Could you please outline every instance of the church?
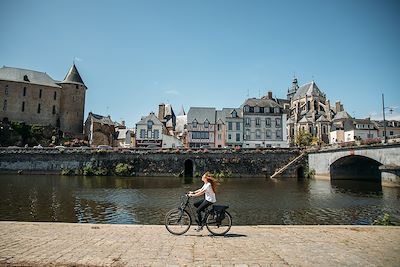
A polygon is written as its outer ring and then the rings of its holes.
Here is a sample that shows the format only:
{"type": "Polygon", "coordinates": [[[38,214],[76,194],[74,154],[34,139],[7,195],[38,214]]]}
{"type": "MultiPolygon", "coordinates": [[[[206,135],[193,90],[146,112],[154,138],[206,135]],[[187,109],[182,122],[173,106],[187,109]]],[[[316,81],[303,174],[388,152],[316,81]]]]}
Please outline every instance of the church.
{"type": "Polygon", "coordinates": [[[2,106],[0,110],[0,120],[5,120],[21,122],[31,125],[41,125],[45,126],[49,125],[59,128],[64,134],[83,134],[83,127],[85,100],[85,96],[87,88],[82,79],[75,64],[73,64],[62,81],[57,81],[50,77],[47,73],[31,70],[3,66],[0,70],[0,97],[2,106]]]}
{"type": "Polygon", "coordinates": [[[329,145],[329,135],[332,123],[335,121],[337,115],[344,114],[343,105],[338,101],[333,109],[330,105],[330,102],[314,81],[308,83],[301,86],[298,86],[297,78],[294,78],[291,87],[288,89],[287,98],[290,102],[290,107],[288,113],[287,128],[289,140],[293,143],[294,140],[299,131],[309,132],[319,140],[329,145]]]}

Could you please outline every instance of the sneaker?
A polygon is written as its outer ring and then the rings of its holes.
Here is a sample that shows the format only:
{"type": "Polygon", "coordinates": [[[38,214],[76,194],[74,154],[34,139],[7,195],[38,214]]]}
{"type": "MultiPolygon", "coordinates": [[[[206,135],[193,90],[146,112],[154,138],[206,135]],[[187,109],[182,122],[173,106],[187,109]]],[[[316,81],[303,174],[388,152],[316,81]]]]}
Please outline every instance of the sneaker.
{"type": "Polygon", "coordinates": [[[203,226],[198,226],[196,229],[197,232],[199,232],[203,230],[203,226]]]}

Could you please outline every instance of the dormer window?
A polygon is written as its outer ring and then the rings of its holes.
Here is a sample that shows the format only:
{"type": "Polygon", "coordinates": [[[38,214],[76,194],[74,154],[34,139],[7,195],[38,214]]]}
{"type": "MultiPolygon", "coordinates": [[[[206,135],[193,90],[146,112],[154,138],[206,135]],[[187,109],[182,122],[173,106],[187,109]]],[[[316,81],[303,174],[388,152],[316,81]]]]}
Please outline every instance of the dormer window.
{"type": "Polygon", "coordinates": [[[249,112],[249,106],[245,105],[247,106],[244,106],[244,110],[245,112],[249,112]]]}
{"type": "Polygon", "coordinates": [[[27,75],[24,75],[23,80],[27,82],[31,82],[30,81],[27,75]]]}
{"type": "Polygon", "coordinates": [[[257,105],[254,109],[255,114],[256,113],[259,113],[259,107],[257,105]]]}
{"type": "Polygon", "coordinates": [[[209,121],[207,120],[205,120],[204,125],[205,128],[209,128],[209,121]]]}
{"type": "Polygon", "coordinates": [[[192,123],[192,127],[195,128],[197,128],[197,124],[198,124],[196,120],[195,119],[192,123]]]}
{"type": "Polygon", "coordinates": [[[237,117],[237,112],[234,110],[232,113],[232,117],[235,118],[237,117]]]}
{"type": "Polygon", "coordinates": [[[152,128],[153,124],[154,124],[152,120],[149,120],[147,123],[147,130],[152,130],[152,128]]]}
{"type": "Polygon", "coordinates": [[[254,107],[249,107],[249,111],[250,113],[254,113],[254,107]]]}

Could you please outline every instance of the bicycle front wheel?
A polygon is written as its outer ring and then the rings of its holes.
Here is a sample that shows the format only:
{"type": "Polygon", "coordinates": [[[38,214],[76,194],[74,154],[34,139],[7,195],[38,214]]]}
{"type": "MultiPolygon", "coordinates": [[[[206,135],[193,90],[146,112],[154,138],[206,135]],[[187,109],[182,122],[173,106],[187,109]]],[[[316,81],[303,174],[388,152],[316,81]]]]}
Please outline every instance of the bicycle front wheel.
{"type": "Polygon", "coordinates": [[[166,215],[165,220],[165,225],[168,231],[173,234],[176,235],[181,235],[187,232],[189,229],[191,225],[191,218],[189,214],[186,210],[182,210],[178,208],[170,210],[166,215]]]}
{"type": "Polygon", "coordinates": [[[232,225],[232,218],[230,214],[226,211],[225,210],[225,215],[223,220],[219,222],[215,219],[215,217],[213,213],[209,213],[206,220],[206,226],[209,232],[214,235],[218,236],[222,236],[226,234],[230,229],[232,225]]]}

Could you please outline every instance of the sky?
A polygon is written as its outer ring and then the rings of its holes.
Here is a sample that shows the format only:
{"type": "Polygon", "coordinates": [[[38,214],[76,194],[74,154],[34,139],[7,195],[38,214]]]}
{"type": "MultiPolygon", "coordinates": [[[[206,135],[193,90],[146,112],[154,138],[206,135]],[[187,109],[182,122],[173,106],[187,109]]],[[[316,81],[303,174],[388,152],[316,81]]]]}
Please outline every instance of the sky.
{"type": "Polygon", "coordinates": [[[400,1],[338,0],[333,1],[311,0],[258,1],[254,0],[212,0],[196,1],[192,0],[90,1],[0,0],[0,65],[46,72],[55,80],[63,80],[74,61],[88,89],[86,93],[85,118],[89,112],[104,115],[110,115],[114,121],[126,121],[128,127],[134,127],[141,117],[153,112],[157,113],[159,103],[170,103],[178,114],[183,105],[186,113],[190,107],[238,107],[249,97],[261,97],[271,90],[275,97],[285,98],[294,76],[298,79],[300,85],[314,80],[333,105],[339,100],[350,115],[359,118],[382,119],[382,94],[384,94],[386,119],[400,119],[400,1]]]}

